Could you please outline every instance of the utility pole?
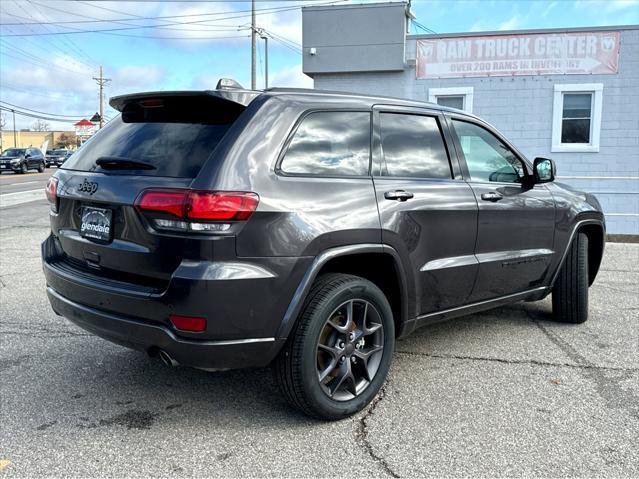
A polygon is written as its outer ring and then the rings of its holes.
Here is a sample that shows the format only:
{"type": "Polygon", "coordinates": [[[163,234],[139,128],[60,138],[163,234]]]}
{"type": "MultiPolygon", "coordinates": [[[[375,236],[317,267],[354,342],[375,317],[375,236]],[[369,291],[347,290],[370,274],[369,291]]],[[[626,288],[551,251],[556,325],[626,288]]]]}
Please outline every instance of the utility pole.
{"type": "Polygon", "coordinates": [[[16,129],[15,114],[15,110],[11,110],[13,115],[13,129],[14,143],[14,147],[17,148],[17,144],[16,129]]]}
{"type": "Polygon", "coordinates": [[[269,84],[268,79],[268,69],[269,71],[268,64],[268,37],[263,29],[260,29],[260,37],[264,40],[265,52],[265,89],[268,89],[269,84]]]}
{"type": "Polygon", "coordinates": [[[99,116],[100,114],[99,126],[100,130],[103,127],[104,121],[103,100],[104,98],[104,86],[112,79],[104,78],[103,73],[103,69],[100,65],[100,73],[99,77],[93,77],[99,86],[99,116]]]}
{"type": "Polygon", "coordinates": [[[252,0],[251,26],[251,89],[254,90],[256,89],[256,29],[255,6],[255,0],[252,0]]]}

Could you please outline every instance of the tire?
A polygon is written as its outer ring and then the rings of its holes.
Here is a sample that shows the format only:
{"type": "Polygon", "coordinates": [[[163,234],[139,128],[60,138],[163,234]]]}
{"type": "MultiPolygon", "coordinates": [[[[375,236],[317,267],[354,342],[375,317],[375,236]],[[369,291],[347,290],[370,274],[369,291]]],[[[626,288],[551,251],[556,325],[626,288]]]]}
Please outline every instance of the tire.
{"type": "Polygon", "coordinates": [[[19,174],[26,174],[28,171],[28,167],[26,163],[22,163],[20,166],[19,174]]]}
{"type": "Polygon", "coordinates": [[[45,170],[45,164],[43,163],[41,163],[38,168],[38,171],[39,173],[43,173],[45,170]]]}
{"type": "Polygon", "coordinates": [[[553,287],[552,296],[552,302],[553,316],[556,321],[570,323],[584,323],[588,318],[588,236],[583,233],[578,233],[572,241],[563,264],[553,287]]]}
{"type": "Polygon", "coordinates": [[[273,364],[274,375],[280,389],[289,403],[306,414],[320,419],[335,420],[347,417],[363,409],[376,396],[386,379],[393,355],[395,336],[392,310],[384,293],[370,281],[356,276],[334,273],[323,275],[316,280],[305,302],[298,320],[286,344],[273,364]],[[322,374],[326,375],[324,381],[319,381],[322,374]]]}

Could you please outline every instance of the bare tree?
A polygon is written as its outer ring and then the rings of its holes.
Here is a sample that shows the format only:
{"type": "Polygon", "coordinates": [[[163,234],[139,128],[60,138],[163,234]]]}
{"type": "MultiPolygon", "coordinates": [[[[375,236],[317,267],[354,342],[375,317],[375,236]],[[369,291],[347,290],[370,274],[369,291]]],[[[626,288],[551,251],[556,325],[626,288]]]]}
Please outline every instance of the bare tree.
{"type": "Polygon", "coordinates": [[[47,131],[51,128],[50,127],[49,123],[43,120],[39,119],[32,124],[32,130],[35,131],[47,131]]]}
{"type": "Polygon", "coordinates": [[[7,121],[4,113],[0,113],[0,131],[4,130],[7,124],[7,121]]]}
{"type": "Polygon", "coordinates": [[[75,135],[68,134],[64,133],[62,133],[59,137],[57,142],[56,145],[57,148],[68,148],[72,146],[76,145],[77,141],[75,135]]]}

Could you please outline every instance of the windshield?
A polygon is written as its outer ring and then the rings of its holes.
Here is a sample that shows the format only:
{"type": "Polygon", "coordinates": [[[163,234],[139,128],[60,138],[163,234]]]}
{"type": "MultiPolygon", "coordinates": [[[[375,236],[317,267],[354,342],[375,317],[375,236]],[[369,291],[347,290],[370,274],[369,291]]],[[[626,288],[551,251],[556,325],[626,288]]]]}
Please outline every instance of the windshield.
{"type": "Polygon", "coordinates": [[[5,157],[19,156],[24,155],[26,150],[22,149],[11,148],[6,150],[0,155],[0,156],[5,157]]]}

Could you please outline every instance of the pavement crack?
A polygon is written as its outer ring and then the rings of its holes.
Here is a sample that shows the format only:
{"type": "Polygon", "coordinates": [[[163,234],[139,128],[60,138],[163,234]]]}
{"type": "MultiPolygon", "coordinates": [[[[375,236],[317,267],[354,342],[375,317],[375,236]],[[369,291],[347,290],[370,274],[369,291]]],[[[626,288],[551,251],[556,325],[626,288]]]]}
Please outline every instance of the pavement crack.
{"type": "Polygon", "coordinates": [[[529,317],[545,336],[572,360],[578,364],[584,378],[590,381],[608,409],[621,409],[628,413],[631,417],[639,420],[639,396],[631,390],[623,387],[622,382],[631,379],[633,374],[637,369],[604,368],[595,366],[569,343],[554,332],[542,324],[541,320],[529,311],[525,311],[529,317]]]}
{"type": "Polygon", "coordinates": [[[426,357],[440,359],[448,359],[473,361],[494,362],[506,364],[524,364],[548,367],[564,367],[580,369],[596,369],[616,371],[639,371],[637,368],[623,368],[608,366],[599,366],[591,364],[554,363],[529,359],[523,360],[476,356],[450,355],[445,355],[419,352],[398,350],[396,353],[401,354],[426,357]]]}
{"type": "Polygon", "coordinates": [[[355,438],[357,443],[368,455],[375,463],[379,465],[388,476],[395,478],[399,478],[400,477],[390,466],[384,458],[377,454],[369,440],[368,420],[373,416],[377,406],[384,398],[386,394],[386,384],[380,390],[377,395],[368,407],[364,415],[359,418],[356,424],[355,438]]]}

